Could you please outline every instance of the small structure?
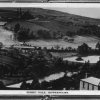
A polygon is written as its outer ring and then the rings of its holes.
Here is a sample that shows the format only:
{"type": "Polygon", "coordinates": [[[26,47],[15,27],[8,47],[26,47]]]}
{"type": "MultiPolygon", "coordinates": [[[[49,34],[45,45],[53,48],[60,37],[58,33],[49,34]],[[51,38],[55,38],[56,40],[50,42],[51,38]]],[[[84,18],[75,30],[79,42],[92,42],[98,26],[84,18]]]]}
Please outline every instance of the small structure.
{"type": "Polygon", "coordinates": [[[28,44],[15,44],[17,45],[13,45],[13,47],[18,49],[22,51],[24,53],[26,53],[30,50],[34,50],[35,48],[35,46],[32,46],[28,44]]]}
{"type": "Polygon", "coordinates": [[[89,78],[81,79],[80,82],[80,90],[100,90],[100,79],[99,78],[91,77],[87,77],[89,78]]]}

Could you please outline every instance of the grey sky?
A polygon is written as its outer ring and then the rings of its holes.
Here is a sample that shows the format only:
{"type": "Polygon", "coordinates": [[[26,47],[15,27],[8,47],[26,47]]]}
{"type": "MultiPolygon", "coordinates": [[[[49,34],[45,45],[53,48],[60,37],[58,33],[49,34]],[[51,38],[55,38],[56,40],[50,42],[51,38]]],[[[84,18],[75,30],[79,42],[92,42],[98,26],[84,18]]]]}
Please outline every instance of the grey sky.
{"type": "Polygon", "coordinates": [[[95,18],[99,18],[100,20],[100,8],[49,8],[52,9],[56,10],[70,13],[83,16],[95,18]]]}

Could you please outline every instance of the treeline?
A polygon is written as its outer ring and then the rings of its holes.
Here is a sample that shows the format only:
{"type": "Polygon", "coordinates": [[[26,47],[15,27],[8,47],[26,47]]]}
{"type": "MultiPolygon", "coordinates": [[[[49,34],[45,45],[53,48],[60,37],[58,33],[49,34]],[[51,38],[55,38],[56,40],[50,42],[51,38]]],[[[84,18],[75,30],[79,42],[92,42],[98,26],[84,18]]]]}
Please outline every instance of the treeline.
{"type": "Polygon", "coordinates": [[[45,47],[49,52],[60,52],[58,53],[63,52],[77,52],[77,49],[70,47],[63,48],[62,46],[61,49],[59,45],[54,46],[56,47],[50,47],[52,48],[48,49],[45,47]]]}
{"type": "Polygon", "coordinates": [[[70,36],[79,35],[84,35],[82,36],[86,35],[84,36],[88,35],[92,35],[95,36],[100,37],[100,33],[99,35],[100,31],[100,27],[96,25],[83,25],[79,30],[75,32],[71,32],[71,31],[66,32],[66,35],[70,36]]]}
{"type": "Polygon", "coordinates": [[[85,36],[83,35],[87,36],[85,35],[91,35],[95,36],[100,37],[100,33],[99,35],[100,31],[100,27],[97,25],[84,25],[82,26],[81,27],[81,28],[75,32],[71,31],[67,31],[65,35],[70,36],[79,35],[83,36],[81,35],[85,36]]]}
{"type": "Polygon", "coordinates": [[[58,53],[63,52],[76,52],[81,55],[95,55],[93,54],[99,55],[100,53],[100,42],[98,42],[97,44],[96,42],[95,48],[90,47],[88,44],[84,43],[76,48],[69,47],[65,47],[65,48],[58,45],[56,45],[50,48],[45,47],[43,48],[39,47],[38,49],[38,47],[35,49],[40,50],[45,50],[49,52],[60,52],[58,53]]]}
{"type": "Polygon", "coordinates": [[[85,26],[85,24],[77,33],[77,35],[85,35],[83,34],[89,35],[93,35],[99,37],[100,37],[100,33],[99,35],[100,31],[100,27],[96,25],[89,25],[85,26]]]}

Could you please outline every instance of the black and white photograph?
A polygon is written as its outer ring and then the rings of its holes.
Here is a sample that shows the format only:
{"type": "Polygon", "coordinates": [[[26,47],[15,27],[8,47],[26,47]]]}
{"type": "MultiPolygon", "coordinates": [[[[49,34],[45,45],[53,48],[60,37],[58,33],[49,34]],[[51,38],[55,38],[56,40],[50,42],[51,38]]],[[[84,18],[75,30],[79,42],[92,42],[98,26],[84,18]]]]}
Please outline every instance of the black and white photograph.
{"type": "Polygon", "coordinates": [[[0,90],[100,90],[100,7],[80,7],[82,8],[76,7],[27,7],[10,7],[8,8],[3,6],[0,10],[0,90]]]}

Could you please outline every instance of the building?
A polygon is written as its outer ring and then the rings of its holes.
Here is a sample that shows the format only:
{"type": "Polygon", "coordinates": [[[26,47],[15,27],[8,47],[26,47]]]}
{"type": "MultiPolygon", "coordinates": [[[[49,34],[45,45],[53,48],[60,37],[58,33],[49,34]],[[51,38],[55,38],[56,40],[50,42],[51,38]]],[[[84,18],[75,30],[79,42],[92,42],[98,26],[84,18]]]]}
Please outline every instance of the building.
{"type": "Polygon", "coordinates": [[[80,90],[100,90],[100,79],[93,77],[87,77],[89,78],[81,79],[80,82],[80,90]]]}

